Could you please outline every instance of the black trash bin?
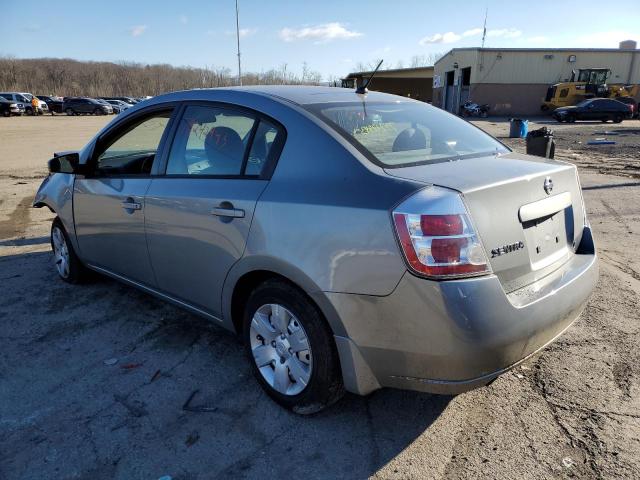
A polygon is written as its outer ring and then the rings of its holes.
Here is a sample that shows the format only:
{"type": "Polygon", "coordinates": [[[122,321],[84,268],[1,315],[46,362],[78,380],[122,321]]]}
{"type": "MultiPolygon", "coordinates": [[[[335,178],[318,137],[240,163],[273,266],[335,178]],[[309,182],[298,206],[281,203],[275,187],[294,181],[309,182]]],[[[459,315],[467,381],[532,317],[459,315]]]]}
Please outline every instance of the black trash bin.
{"type": "Polygon", "coordinates": [[[527,135],[526,140],[526,152],[527,154],[539,156],[552,159],[555,153],[555,143],[553,137],[553,131],[545,127],[539,129],[530,131],[527,135]]]}

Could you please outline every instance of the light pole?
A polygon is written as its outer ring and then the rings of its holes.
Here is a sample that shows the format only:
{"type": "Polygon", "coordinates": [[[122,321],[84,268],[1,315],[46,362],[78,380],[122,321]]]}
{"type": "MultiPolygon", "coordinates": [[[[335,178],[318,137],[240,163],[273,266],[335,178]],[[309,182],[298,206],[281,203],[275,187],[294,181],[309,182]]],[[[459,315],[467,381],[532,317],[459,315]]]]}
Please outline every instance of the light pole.
{"type": "Polygon", "coordinates": [[[241,67],[241,63],[240,42],[239,19],[238,0],[235,0],[236,12],[236,24],[237,42],[237,46],[238,68],[238,84],[242,87],[241,67]]]}

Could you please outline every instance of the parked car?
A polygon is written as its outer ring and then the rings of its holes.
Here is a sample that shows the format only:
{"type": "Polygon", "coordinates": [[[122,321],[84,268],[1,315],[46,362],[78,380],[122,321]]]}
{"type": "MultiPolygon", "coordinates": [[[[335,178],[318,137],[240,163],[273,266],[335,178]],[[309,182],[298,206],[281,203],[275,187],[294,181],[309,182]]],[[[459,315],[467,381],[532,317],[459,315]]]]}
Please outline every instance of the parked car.
{"type": "Polygon", "coordinates": [[[119,112],[115,112],[113,105],[112,105],[107,101],[102,99],[96,98],[98,99],[94,99],[94,100],[103,105],[107,106],[111,108],[110,114],[118,113],[119,112]]]}
{"type": "Polygon", "coordinates": [[[32,115],[48,113],[48,108],[46,103],[40,100],[36,99],[38,103],[38,107],[34,109],[32,104],[32,100],[34,97],[34,95],[29,93],[13,92],[1,92],[0,96],[10,101],[23,104],[27,115],[32,115]]]}
{"type": "Polygon", "coordinates": [[[82,97],[65,97],[63,108],[65,113],[69,115],[89,114],[100,115],[110,114],[114,112],[110,105],[101,103],[94,99],[82,97]]]}
{"type": "Polygon", "coordinates": [[[577,120],[599,120],[603,122],[611,120],[615,123],[620,123],[626,118],[631,118],[632,112],[629,106],[616,100],[601,98],[594,98],[590,99],[586,99],[574,106],[562,107],[556,109],[551,115],[559,122],[574,122],[577,120]]]}
{"type": "Polygon", "coordinates": [[[422,102],[378,92],[359,95],[352,90],[325,87],[267,86],[226,89],[201,89],[158,96],[118,116],[79,152],[63,152],[49,161],[49,175],[37,191],[33,207],[48,207],[57,214],[50,233],[57,273],[64,282],[79,283],[88,269],[100,272],[192,311],[242,336],[248,360],[259,383],[274,400],[299,413],[313,413],[336,401],[345,390],[364,395],[385,386],[440,393],[458,393],[486,384],[551,343],[577,319],[597,281],[597,259],[575,165],[516,153],[464,120],[422,102]]]}
{"type": "Polygon", "coordinates": [[[638,104],[634,98],[632,97],[616,97],[615,100],[616,100],[627,105],[631,108],[631,118],[635,118],[638,117],[638,104]]]}
{"type": "Polygon", "coordinates": [[[122,101],[131,105],[135,105],[139,101],[132,97],[128,97],[124,96],[122,97],[101,97],[102,99],[107,100],[118,100],[122,101]]]}
{"type": "Polygon", "coordinates": [[[116,114],[122,113],[125,110],[133,106],[133,105],[124,102],[120,100],[106,100],[106,102],[110,104],[116,114]]]}
{"type": "Polygon", "coordinates": [[[12,101],[7,100],[3,97],[0,96],[0,115],[5,117],[9,117],[13,115],[18,116],[22,115],[25,111],[24,105],[21,103],[16,103],[12,101]]]}
{"type": "Polygon", "coordinates": [[[38,99],[46,103],[49,111],[52,115],[55,113],[64,113],[64,102],[62,97],[56,96],[40,95],[36,95],[38,99]]]}

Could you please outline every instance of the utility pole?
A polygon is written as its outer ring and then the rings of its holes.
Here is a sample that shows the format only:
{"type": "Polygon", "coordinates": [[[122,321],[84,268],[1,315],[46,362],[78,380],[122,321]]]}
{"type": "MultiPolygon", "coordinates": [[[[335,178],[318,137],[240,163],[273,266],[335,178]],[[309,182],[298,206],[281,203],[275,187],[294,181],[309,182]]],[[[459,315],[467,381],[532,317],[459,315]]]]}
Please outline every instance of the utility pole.
{"type": "Polygon", "coordinates": [[[238,84],[242,87],[241,66],[240,40],[239,19],[238,0],[235,0],[236,12],[236,24],[237,42],[237,46],[238,68],[238,84]]]}
{"type": "Polygon", "coordinates": [[[482,42],[481,48],[484,48],[485,43],[485,39],[487,30],[486,26],[487,22],[488,10],[488,5],[486,8],[485,15],[483,31],[482,42]]]}

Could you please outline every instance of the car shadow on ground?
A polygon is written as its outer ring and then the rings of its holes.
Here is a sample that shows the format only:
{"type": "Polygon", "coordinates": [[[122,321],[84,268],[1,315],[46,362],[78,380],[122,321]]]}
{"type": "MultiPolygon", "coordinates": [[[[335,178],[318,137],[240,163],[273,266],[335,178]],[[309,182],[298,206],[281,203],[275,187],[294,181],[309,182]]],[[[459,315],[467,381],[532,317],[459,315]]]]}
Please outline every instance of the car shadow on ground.
{"type": "Polygon", "coordinates": [[[450,397],[382,389],[367,397],[349,395],[323,413],[306,417],[287,412],[271,401],[262,391],[253,377],[237,337],[202,319],[127,286],[99,276],[84,286],[67,285],[56,277],[49,252],[0,257],[4,294],[0,300],[0,337],[5,345],[1,369],[11,375],[1,376],[3,414],[0,423],[0,450],[4,452],[3,478],[40,478],[77,476],[81,478],[155,478],[170,474],[173,479],[290,477],[309,478],[366,478],[376,473],[430,427],[447,407],[450,397]],[[190,409],[183,408],[190,397],[190,409]]]}

